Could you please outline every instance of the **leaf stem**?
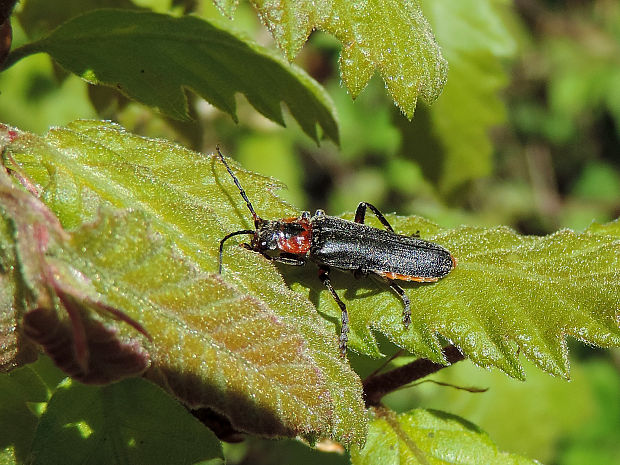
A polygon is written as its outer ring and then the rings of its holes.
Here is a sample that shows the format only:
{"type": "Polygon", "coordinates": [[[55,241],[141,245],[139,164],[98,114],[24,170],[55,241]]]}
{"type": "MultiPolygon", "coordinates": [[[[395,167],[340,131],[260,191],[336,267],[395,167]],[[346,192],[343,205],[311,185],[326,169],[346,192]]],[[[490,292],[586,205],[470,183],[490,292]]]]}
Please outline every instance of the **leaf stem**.
{"type": "Polygon", "coordinates": [[[4,62],[0,67],[0,71],[5,71],[17,62],[23,58],[30,55],[41,52],[39,49],[40,44],[39,40],[34,42],[28,43],[11,51],[4,62]]]}
{"type": "MultiPolygon", "coordinates": [[[[363,381],[363,385],[365,396],[367,406],[378,406],[385,395],[401,387],[438,371],[448,366],[433,362],[427,359],[418,359],[408,364],[385,373],[371,375],[363,381]]],[[[465,357],[455,345],[447,345],[442,351],[449,365],[465,359],[465,357]]]]}

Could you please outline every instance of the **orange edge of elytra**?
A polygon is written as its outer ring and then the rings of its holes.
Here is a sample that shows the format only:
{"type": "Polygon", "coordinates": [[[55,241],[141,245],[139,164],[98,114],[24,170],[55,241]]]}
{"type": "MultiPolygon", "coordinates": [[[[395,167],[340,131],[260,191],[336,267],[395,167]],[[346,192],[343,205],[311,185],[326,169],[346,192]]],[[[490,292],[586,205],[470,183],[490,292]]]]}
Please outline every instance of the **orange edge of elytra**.
{"type": "Polygon", "coordinates": [[[389,279],[405,281],[424,282],[436,282],[441,278],[435,277],[426,277],[412,276],[390,272],[382,272],[376,271],[376,273],[385,278],[389,279]]]}

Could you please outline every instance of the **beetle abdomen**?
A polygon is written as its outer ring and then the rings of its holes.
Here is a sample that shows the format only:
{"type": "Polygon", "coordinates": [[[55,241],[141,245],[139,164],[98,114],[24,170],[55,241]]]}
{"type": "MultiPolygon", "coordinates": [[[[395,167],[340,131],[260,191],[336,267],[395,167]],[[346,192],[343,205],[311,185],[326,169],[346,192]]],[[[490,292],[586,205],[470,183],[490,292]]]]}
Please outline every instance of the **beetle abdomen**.
{"type": "Polygon", "coordinates": [[[312,220],[313,237],[309,258],[320,264],[346,270],[358,270],[362,272],[373,272],[390,279],[413,281],[435,281],[445,276],[453,269],[455,262],[449,251],[434,243],[415,238],[404,236],[358,223],[327,216],[315,216],[312,220]]]}

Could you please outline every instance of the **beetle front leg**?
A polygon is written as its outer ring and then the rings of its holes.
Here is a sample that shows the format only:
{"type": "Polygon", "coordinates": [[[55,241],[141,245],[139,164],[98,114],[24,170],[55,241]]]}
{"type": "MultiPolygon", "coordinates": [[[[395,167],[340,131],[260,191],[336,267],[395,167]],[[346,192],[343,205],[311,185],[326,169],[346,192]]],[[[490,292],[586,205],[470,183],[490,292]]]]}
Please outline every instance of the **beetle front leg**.
{"type": "Polygon", "coordinates": [[[271,257],[265,254],[262,255],[267,256],[270,260],[281,263],[293,266],[302,266],[305,264],[305,260],[293,254],[283,253],[277,256],[271,257]]]}
{"type": "MultiPolygon", "coordinates": [[[[270,261],[277,262],[293,266],[301,266],[305,264],[305,260],[295,255],[291,254],[283,253],[277,256],[269,256],[266,252],[262,251],[258,251],[263,257],[270,261]]],[[[250,244],[244,243],[239,245],[250,251],[257,252],[250,244]]]]}
{"type": "Polygon", "coordinates": [[[360,202],[356,210],[355,218],[354,222],[364,224],[365,220],[365,215],[367,207],[372,211],[379,220],[385,227],[388,231],[394,232],[393,228],[378,208],[371,204],[366,202],[360,202]]]}
{"type": "Polygon", "coordinates": [[[404,306],[402,320],[405,329],[407,329],[411,322],[411,318],[410,301],[404,291],[394,280],[388,279],[387,281],[391,288],[398,294],[402,301],[404,306]]]}
{"type": "Polygon", "coordinates": [[[339,345],[341,356],[345,356],[347,348],[349,325],[348,313],[345,305],[341,300],[332,285],[329,276],[329,268],[325,266],[321,266],[319,269],[319,278],[329,291],[340,308],[341,312],[341,332],[339,340],[339,345]]]}

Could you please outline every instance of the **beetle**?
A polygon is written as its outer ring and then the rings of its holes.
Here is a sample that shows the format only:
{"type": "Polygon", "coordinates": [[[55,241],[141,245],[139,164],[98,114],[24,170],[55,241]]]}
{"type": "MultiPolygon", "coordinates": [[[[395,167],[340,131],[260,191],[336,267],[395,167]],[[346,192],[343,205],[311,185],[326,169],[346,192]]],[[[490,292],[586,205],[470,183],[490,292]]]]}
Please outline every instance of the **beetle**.
{"type": "Polygon", "coordinates": [[[403,324],[407,329],[411,322],[410,301],[404,291],[395,281],[435,282],[444,277],[456,266],[456,260],[447,249],[435,243],[421,239],[417,235],[409,236],[397,234],[379,209],[367,202],[361,202],[356,209],[354,222],[327,215],[323,210],[317,210],[312,217],[306,210],[298,217],[291,217],[278,220],[266,220],[258,216],[238,179],[232,171],[218,147],[218,155],[234,182],[253,217],[254,229],[244,229],[227,234],[220,242],[218,273],[221,275],[224,245],[227,240],[238,235],[252,235],[250,243],[240,244],[246,248],[259,253],[269,260],[299,267],[309,261],[316,263],[319,269],[319,278],[331,294],[341,310],[341,330],[339,341],[340,354],[345,356],[348,340],[349,320],[346,306],[339,297],[330,280],[330,269],[334,268],[353,272],[356,277],[372,275],[382,278],[401,299],[404,307],[402,317],[403,324]],[[385,230],[364,224],[366,213],[368,209],[379,219],[385,230]]]}

